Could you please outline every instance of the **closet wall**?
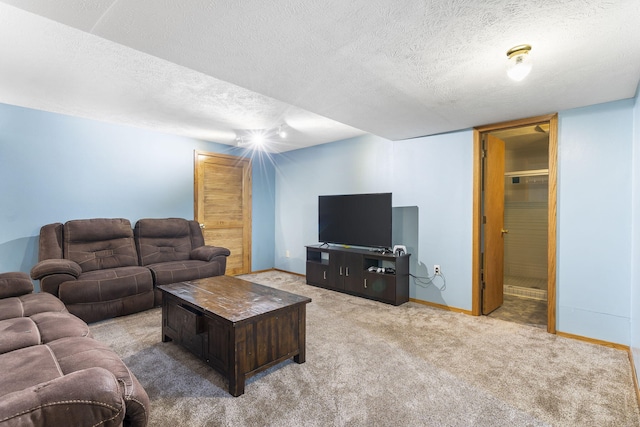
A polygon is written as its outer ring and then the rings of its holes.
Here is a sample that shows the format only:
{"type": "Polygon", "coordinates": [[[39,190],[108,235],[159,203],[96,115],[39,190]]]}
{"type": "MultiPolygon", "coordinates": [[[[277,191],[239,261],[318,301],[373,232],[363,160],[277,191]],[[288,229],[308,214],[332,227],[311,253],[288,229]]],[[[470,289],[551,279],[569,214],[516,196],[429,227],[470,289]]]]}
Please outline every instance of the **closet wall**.
{"type": "Polygon", "coordinates": [[[544,132],[532,133],[525,137],[505,139],[505,209],[504,224],[509,233],[505,235],[505,252],[504,267],[505,285],[546,290],[547,272],[548,187],[548,138],[544,132]]]}

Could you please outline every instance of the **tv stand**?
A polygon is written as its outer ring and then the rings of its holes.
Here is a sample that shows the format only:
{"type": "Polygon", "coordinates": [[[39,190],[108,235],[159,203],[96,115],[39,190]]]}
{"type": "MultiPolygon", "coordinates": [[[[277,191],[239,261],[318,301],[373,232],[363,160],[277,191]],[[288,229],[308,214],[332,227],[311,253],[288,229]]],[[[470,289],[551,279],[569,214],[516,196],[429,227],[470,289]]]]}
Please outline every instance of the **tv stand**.
{"type": "Polygon", "coordinates": [[[395,305],[400,305],[409,300],[409,254],[397,256],[390,251],[337,247],[337,246],[318,245],[306,246],[306,280],[308,284],[375,300],[395,305]]]}

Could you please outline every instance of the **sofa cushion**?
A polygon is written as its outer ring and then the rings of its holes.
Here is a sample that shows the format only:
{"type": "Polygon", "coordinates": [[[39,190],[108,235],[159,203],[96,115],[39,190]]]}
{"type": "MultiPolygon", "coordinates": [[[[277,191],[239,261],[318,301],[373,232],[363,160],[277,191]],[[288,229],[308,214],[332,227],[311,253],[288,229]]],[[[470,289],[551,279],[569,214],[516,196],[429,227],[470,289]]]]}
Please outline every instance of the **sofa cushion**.
{"type": "Polygon", "coordinates": [[[0,366],[2,366],[3,373],[0,377],[0,396],[21,390],[59,377],[63,375],[58,363],[52,353],[50,348],[45,345],[35,345],[0,354],[0,366]]]}
{"type": "Polygon", "coordinates": [[[68,312],[46,312],[36,314],[30,317],[18,317],[10,319],[0,320],[0,354],[26,347],[41,344],[45,344],[58,339],[68,337],[91,337],[91,333],[87,324],[80,319],[68,312]]]}
{"type": "Polygon", "coordinates": [[[0,299],[0,320],[18,317],[26,317],[31,316],[37,313],[46,312],[66,312],[67,310],[63,302],[51,294],[47,293],[36,293],[34,294],[28,294],[18,297],[0,299]]]}
{"type": "Polygon", "coordinates": [[[138,265],[138,258],[133,237],[133,233],[130,222],[126,219],[99,219],[73,220],[65,223],[63,231],[64,250],[65,258],[76,262],[81,267],[83,272],[121,267],[138,265]]]}
{"type": "Polygon", "coordinates": [[[93,339],[77,338],[70,337],[57,340],[46,345],[55,356],[60,368],[61,372],[65,374],[92,367],[101,367],[106,369],[113,373],[122,383],[123,389],[125,396],[130,395],[133,384],[133,379],[129,370],[120,357],[107,345],[99,341],[93,339]]]}
{"type": "Polygon", "coordinates": [[[29,317],[19,317],[0,321],[0,355],[14,350],[39,344],[40,342],[40,337],[38,329],[35,323],[29,317]]]}
{"type": "Polygon", "coordinates": [[[142,219],[136,222],[134,231],[140,260],[140,265],[144,266],[158,263],[185,260],[189,260],[192,246],[190,227],[187,220],[179,218],[169,218],[165,219],[142,219]]]}
{"type": "Polygon", "coordinates": [[[223,274],[224,270],[219,262],[209,262],[198,260],[187,260],[183,261],[169,262],[149,265],[147,266],[152,272],[156,286],[185,281],[194,280],[202,278],[215,276],[223,274]]]}
{"type": "Polygon", "coordinates": [[[0,298],[16,297],[33,292],[34,289],[33,284],[27,274],[23,272],[7,272],[5,273],[0,273],[0,298]]]}
{"type": "Polygon", "coordinates": [[[68,281],[61,283],[58,289],[59,298],[66,304],[68,311],[89,323],[113,317],[130,314],[152,308],[154,304],[153,280],[150,270],[144,267],[132,266],[82,273],[77,280],[68,281]]]}
{"type": "Polygon", "coordinates": [[[91,271],[80,275],[77,280],[62,283],[59,288],[59,298],[66,304],[74,304],[98,302],[115,300],[153,290],[153,285],[151,273],[146,267],[131,266],[130,267],[112,268],[113,269],[91,271]]]}
{"type": "Polygon", "coordinates": [[[87,324],[79,318],[68,312],[46,312],[32,315],[30,318],[37,327],[40,337],[40,342],[45,344],[61,338],[70,337],[92,337],[90,330],[87,324]]]}

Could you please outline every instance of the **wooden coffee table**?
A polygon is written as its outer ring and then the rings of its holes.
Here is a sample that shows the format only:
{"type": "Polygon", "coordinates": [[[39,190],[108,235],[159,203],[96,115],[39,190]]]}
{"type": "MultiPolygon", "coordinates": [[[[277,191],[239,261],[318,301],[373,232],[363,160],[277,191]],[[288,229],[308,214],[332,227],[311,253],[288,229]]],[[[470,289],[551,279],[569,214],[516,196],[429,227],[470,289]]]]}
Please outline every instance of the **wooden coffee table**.
{"type": "Polygon", "coordinates": [[[310,298],[275,289],[229,276],[219,276],[209,278],[158,286],[163,295],[162,312],[162,342],[173,341],[182,345],[225,376],[229,382],[229,394],[238,396],[244,393],[245,380],[257,373],[292,357],[296,363],[305,363],[305,338],[306,304],[312,302],[310,298]]]}

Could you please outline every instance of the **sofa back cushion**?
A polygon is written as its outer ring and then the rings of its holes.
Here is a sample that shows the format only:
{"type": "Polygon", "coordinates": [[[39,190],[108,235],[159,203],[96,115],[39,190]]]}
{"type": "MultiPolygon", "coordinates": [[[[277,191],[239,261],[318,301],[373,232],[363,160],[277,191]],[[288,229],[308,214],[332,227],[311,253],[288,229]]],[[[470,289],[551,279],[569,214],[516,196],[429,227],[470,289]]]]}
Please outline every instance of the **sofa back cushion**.
{"type": "Polygon", "coordinates": [[[23,272],[7,272],[5,273],[0,273],[0,299],[22,296],[23,295],[32,293],[34,289],[33,283],[31,281],[29,276],[23,272]]]}
{"type": "Polygon", "coordinates": [[[188,260],[190,257],[190,253],[193,248],[189,221],[181,218],[168,218],[166,219],[142,219],[137,221],[134,231],[136,243],[140,259],[138,260],[142,266],[164,262],[188,260]]]}
{"type": "Polygon", "coordinates": [[[74,261],[80,265],[83,272],[112,268],[138,265],[138,259],[130,221],[122,218],[110,219],[97,218],[99,219],[73,220],[65,223],[63,231],[64,253],[65,258],[74,261]]]}

